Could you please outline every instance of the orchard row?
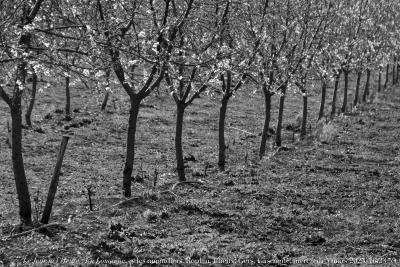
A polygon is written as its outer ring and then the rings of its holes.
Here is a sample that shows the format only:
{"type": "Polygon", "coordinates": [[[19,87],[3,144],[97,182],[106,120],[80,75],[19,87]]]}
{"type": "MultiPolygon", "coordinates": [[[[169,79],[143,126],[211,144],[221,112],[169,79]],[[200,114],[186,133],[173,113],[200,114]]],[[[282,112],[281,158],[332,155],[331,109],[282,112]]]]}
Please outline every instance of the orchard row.
{"type": "Polygon", "coordinates": [[[31,100],[25,116],[27,126],[33,125],[30,118],[34,106],[38,76],[50,80],[65,81],[67,101],[65,111],[66,118],[70,117],[70,80],[93,81],[106,93],[102,108],[106,107],[111,83],[115,82],[130,98],[130,110],[125,162],[122,183],[124,196],[131,197],[131,186],[135,149],[135,139],[140,103],[160,86],[167,87],[176,104],[176,129],[175,144],[178,179],[184,181],[185,175],[182,145],[182,129],[185,110],[202,94],[219,91],[221,99],[219,122],[219,150],[218,165],[222,171],[225,166],[225,120],[229,100],[240,90],[245,90],[250,82],[265,95],[265,116],[259,151],[260,159],[265,153],[271,114],[271,99],[274,95],[279,97],[279,112],[275,135],[275,143],[278,147],[282,145],[281,137],[285,98],[287,94],[296,92],[302,94],[303,110],[300,137],[306,136],[308,84],[311,79],[321,81],[321,99],[319,119],[323,119],[328,82],[335,81],[331,117],[335,115],[339,80],[342,74],[344,78],[343,102],[339,112],[345,112],[348,107],[349,75],[355,72],[357,79],[352,106],[367,100],[370,94],[370,79],[374,72],[379,73],[379,87],[388,85],[390,70],[393,83],[399,80],[400,32],[397,24],[400,20],[400,2],[383,0],[243,0],[169,0],[161,1],[115,0],[107,1],[74,0],[0,1],[0,97],[9,107],[12,122],[11,135],[13,169],[17,190],[22,225],[32,225],[30,196],[24,167],[22,151],[22,98],[30,89],[31,100]],[[361,93],[361,76],[366,73],[366,86],[361,93]],[[33,86],[28,87],[28,77],[33,86]]]}

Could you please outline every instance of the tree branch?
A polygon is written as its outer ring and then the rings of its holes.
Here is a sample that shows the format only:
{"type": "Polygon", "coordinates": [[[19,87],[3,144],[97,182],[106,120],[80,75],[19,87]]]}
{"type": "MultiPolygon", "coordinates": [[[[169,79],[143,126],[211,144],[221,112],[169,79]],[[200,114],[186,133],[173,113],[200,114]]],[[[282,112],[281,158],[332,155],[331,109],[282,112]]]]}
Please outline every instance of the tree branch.
{"type": "Polygon", "coordinates": [[[45,0],[37,0],[34,6],[29,14],[27,18],[27,24],[28,24],[32,23],[38,12],[42,3],[45,0]]]}
{"type": "Polygon", "coordinates": [[[0,96],[8,105],[9,106],[11,107],[11,100],[7,93],[4,90],[2,86],[0,86],[0,96]]]}

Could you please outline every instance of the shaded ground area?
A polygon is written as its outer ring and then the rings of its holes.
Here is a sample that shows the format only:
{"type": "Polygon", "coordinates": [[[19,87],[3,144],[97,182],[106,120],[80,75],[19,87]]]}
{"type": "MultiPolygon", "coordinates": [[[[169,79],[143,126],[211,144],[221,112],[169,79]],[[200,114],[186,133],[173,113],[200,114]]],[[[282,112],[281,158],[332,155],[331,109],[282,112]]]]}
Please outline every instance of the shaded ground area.
{"type": "MultiPolygon", "coordinates": [[[[122,205],[114,205],[122,200],[120,190],[128,108],[126,101],[121,95],[116,107],[111,104],[107,113],[96,112],[99,100],[92,96],[80,100],[88,106],[80,105],[72,122],[62,121],[62,114],[56,114],[50,96],[44,96],[41,105],[37,107],[35,124],[45,130],[44,135],[27,129],[24,133],[24,148],[26,168],[30,183],[34,208],[39,209],[46,193],[60,140],[61,130],[67,126],[75,130],[75,136],[68,147],[52,219],[66,228],[52,228],[44,234],[36,233],[21,237],[6,239],[12,233],[17,222],[15,190],[12,175],[9,149],[5,145],[6,136],[4,130],[0,137],[1,150],[0,163],[0,215],[1,225],[0,258],[6,265],[42,259],[52,263],[63,260],[73,266],[76,259],[82,266],[103,264],[119,266],[122,262],[146,266],[168,263],[172,265],[225,266],[232,263],[245,266],[341,266],[365,266],[367,262],[393,264],[400,261],[400,244],[399,207],[400,191],[399,174],[400,100],[399,93],[386,92],[375,97],[374,103],[360,106],[352,112],[334,119],[326,133],[330,138],[322,142],[314,134],[301,142],[288,131],[284,133],[285,148],[277,152],[270,148],[266,157],[260,161],[256,158],[260,132],[262,127],[263,96],[255,94],[235,98],[230,106],[227,124],[228,156],[228,169],[222,173],[218,172],[216,164],[218,99],[201,98],[186,114],[184,149],[187,156],[187,175],[189,180],[200,182],[175,185],[173,138],[174,134],[174,105],[170,98],[153,96],[143,107],[140,114],[135,177],[140,183],[134,183],[135,198],[122,205]],[[87,192],[88,187],[95,193],[93,197],[94,211],[89,210],[87,192]],[[151,187],[156,172],[159,185],[151,187]]],[[[299,96],[292,96],[287,103],[286,121],[291,121],[300,109],[299,96]]],[[[313,130],[319,100],[312,97],[310,110],[313,130]]],[[[2,102],[1,111],[5,115],[6,110],[2,102]]],[[[275,98],[274,119],[277,104],[275,98]]],[[[1,126],[7,118],[2,117],[1,126]]]]}

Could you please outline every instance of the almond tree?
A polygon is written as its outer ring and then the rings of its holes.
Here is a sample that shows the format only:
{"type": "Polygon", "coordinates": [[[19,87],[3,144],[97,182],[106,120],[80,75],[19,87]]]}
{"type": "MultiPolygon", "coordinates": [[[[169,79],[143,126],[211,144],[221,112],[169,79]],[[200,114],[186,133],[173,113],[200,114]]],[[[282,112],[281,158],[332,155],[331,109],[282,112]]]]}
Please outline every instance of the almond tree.
{"type": "MultiPolygon", "coordinates": [[[[365,20],[365,16],[367,12],[368,2],[370,1],[362,0],[351,2],[341,1],[341,8],[338,14],[341,24],[342,36],[341,41],[343,45],[341,46],[342,60],[342,68],[344,76],[344,85],[343,100],[341,110],[344,114],[347,110],[348,97],[349,79],[349,75],[351,71],[355,69],[355,61],[357,58],[356,54],[358,50],[357,44],[360,42],[363,29],[363,25],[365,20]]],[[[361,76],[362,72],[359,68],[358,75],[361,76]]]]}
{"type": "MultiPolygon", "coordinates": [[[[179,181],[185,181],[185,168],[183,159],[182,138],[184,113],[187,107],[213,84],[218,84],[218,77],[221,77],[221,70],[225,68],[229,61],[229,57],[222,50],[224,50],[223,39],[225,27],[227,27],[227,18],[231,1],[223,1],[223,12],[217,12],[218,18],[209,16],[212,12],[215,5],[207,5],[200,1],[193,3],[193,10],[185,27],[179,30],[178,33],[166,75],[166,81],[176,105],[176,127],[175,138],[176,168],[178,175],[179,181]],[[208,26],[214,24],[215,29],[210,32],[208,26]]],[[[231,73],[226,81],[231,84],[231,73]]],[[[224,122],[224,117],[220,120],[220,124],[224,122]]],[[[222,113],[220,117],[226,115],[222,113]]],[[[230,94],[227,90],[225,93],[230,94]]],[[[227,105],[227,97],[225,100],[227,105]]]]}
{"type": "MultiPolygon", "coordinates": [[[[303,138],[306,136],[307,117],[308,110],[307,109],[307,103],[308,97],[306,87],[310,70],[313,66],[317,53],[323,49],[325,40],[327,39],[325,35],[329,26],[332,21],[332,14],[333,4],[319,1],[314,2],[310,0],[303,8],[302,10],[298,10],[303,19],[299,30],[301,33],[300,38],[301,48],[298,55],[300,64],[298,74],[294,76],[296,79],[295,83],[302,93],[303,105],[302,119],[300,137],[303,138]]],[[[322,108],[324,104],[327,84],[327,73],[323,71],[321,75],[322,84],[321,99],[322,97],[321,106],[322,108]]],[[[322,65],[328,65],[327,58],[322,58],[322,65]]],[[[320,117],[323,112],[323,108],[320,111],[320,117]]]]}
{"type": "Polygon", "coordinates": [[[113,70],[122,87],[129,96],[131,105],[128,130],[125,165],[123,173],[123,194],[127,197],[131,196],[131,186],[133,166],[135,151],[135,137],[140,103],[145,98],[160,84],[164,76],[174,44],[175,39],[186,23],[193,6],[193,0],[189,0],[185,3],[175,3],[175,1],[167,0],[163,3],[151,1],[145,2],[136,1],[130,2],[105,1],[97,0],[97,24],[91,25],[90,34],[96,43],[103,45],[107,48],[113,70]],[[141,74],[129,72],[133,65],[139,65],[143,70],[141,74]]]}
{"type": "MultiPolygon", "coordinates": [[[[248,1],[246,4],[246,12],[244,13],[245,23],[246,38],[242,38],[245,43],[243,46],[247,48],[249,55],[255,54],[250,66],[250,75],[262,91],[264,95],[264,104],[265,110],[264,125],[259,150],[259,155],[261,159],[265,153],[271,115],[271,99],[273,95],[279,92],[281,96],[280,107],[280,115],[282,115],[284,95],[289,81],[285,78],[289,72],[285,64],[288,59],[293,57],[293,52],[289,43],[290,36],[296,23],[295,20],[291,21],[293,14],[290,9],[290,2],[281,3],[266,1],[258,2],[248,1]]],[[[282,116],[280,116],[277,127],[277,138],[279,144],[282,116]]]]}
{"type": "Polygon", "coordinates": [[[244,82],[249,76],[248,72],[251,65],[254,61],[255,51],[249,53],[243,44],[242,39],[247,37],[243,31],[243,22],[240,17],[243,13],[243,3],[233,3],[227,0],[222,7],[220,2],[216,0],[215,7],[215,28],[214,41],[209,45],[216,51],[216,60],[213,66],[219,74],[220,78],[219,82],[214,79],[215,85],[215,89],[221,96],[220,100],[221,104],[219,111],[218,134],[218,166],[221,171],[225,170],[226,158],[225,125],[226,115],[229,101],[238,91],[242,86],[244,82]]]}
{"type": "Polygon", "coordinates": [[[21,100],[26,86],[25,82],[30,63],[29,62],[34,56],[31,49],[33,32],[32,30],[41,7],[43,0],[38,0],[33,3],[29,1],[22,1],[17,4],[12,2],[4,1],[0,2],[0,9],[2,20],[2,25],[0,35],[1,42],[0,61],[3,69],[5,68],[12,69],[5,75],[12,78],[12,87],[8,90],[0,84],[0,97],[6,102],[10,109],[12,124],[11,134],[12,138],[12,159],[14,176],[17,192],[19,207],[19,214],[22,227],[32,226],[30,195],[25,172],[22,151],[22,113],[21,100]]]}

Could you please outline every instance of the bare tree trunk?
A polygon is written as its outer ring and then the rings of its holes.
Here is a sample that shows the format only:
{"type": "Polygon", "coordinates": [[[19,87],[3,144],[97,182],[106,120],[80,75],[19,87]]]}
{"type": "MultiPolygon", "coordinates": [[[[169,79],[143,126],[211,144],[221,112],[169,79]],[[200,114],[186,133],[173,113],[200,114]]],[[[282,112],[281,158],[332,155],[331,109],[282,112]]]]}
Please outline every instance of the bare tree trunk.
{"type": "Polygon", "coordinates": [[[66,95],[65,112],[65,119],[70,120],[71,118],[71,111],[70,88],[70,78],[68,74],[65,78],[65,91],[66,95]]]}
{"type": "MultiPolygon", "coordinates": [[[[11,99],[7,98],[11,110],[12,126],[12,160],[14,176],[19,204],[19,213],[22,227],[26,226],[31,227],[32,225],[32,213],[30,197],[24,166],[22,151],[22,116],[21,101],[23,90],[20,86],[24,86],[25,84],[27,62],[23,59],[17,64],[16,79],[13,91],[13,95],[11,99]]],[[[30,12],[26,2],[22,3],[23,6],[21,20],[23,26],[31,25],[37,14],[43,1],[37,0],[30,12]]],[[[19,38],[17,51],[21,49],[26,53],[28,53],[32,37],[32,33],[28,30],[23,32],[19,38]]],[[[24,58],[18,51],[18,56],[24,58]]],[[[3,93],[2,96],[4,98],[3,93]]]]}
{"type": "Polygon", "coordinates": [[[400,71],[400,62],[398,62],[397,65],[397,69],[396,73],[397,71],[396,80],[396,85],[399,81],[400,71]]]}
{"type": "Polygon", "coordinates": [[[396,62],[397,58],[395,57],[394,56],[394,60],[392,68],[392,85],[395,85],[396,75],[396,62]]]}
{"type": "Polygon", "coordinates": [[[343,70],[339,70],[337,76],[336,74],[335,80],[333,96],[332,104],[331,109],[331,118],[333,118],[335,116],[336,112],[336,107],[337,93],[339,85],[340,78],[342,71],[343,70]]]}
{"type": "Polygon", "coordinates": [[[182,140],[183,122],[184,112],[185,108],[183,104],[179,103],[177,103],[177,114],[176,121],[175,146],[176,156],[177,166],[177,170],[179,181],[184,181],[186,180],[185,175],[185,170],[183,156],[182,140]]]}
{"type": "Polygon", "coordinates": [[[384,86],[384,89],[387,89],[388,84],[389,80],[389,70],[390,66],[388,63],[386,66],[386,74],[384,86]]]}
{"type": "Polygon", "coordinates": [[[30,195],[25,172],[22,151],[22,122],[21,97],[22,91],[18,87],[18,85],[15,85],[14,94],[12,101],[11,111],[12,125],[11,133],[12,137],[12,159],[14,176],[16,187],[19,204],[19,213],[22,226],[32,226],[32,220],[31,216],[32,212],[31,207],[30,195]]]}
{"type": "Polygon", "coordinates": [[[381,88],[382,78],[382,73],[383,72],[379,71],[378,86],[378,92],[381,92],[381,88]]]}
{"type": "Polygon", "coordinates": [[[348,70],[344,70],[344,94],[343,101],[342,105],[341,112],[344,113],[347,111],[347,105],[348,89],[348,80],[349,72],[348,70]]]}
{"type": "Polygon", "coordinates": [[[137,124],[138,117],[139,111],[139,107],[141,99],[131,98],[131,104],[129,120],[127,140],[126,151],[126,156],[124,169],[123,174],[123,193],[125,197],[131,197],[131,190],[132,176],[134,160],[135,152],[135,140],[137,124]]]}
{"type": "Polygon", "coordinates": [[[358,103],[359,97],[360,85],[362,73],[362,71],[358,71],[357,74],[357,79],[356,83],[355,94],[353,103],[353,107],[355,107],[358,103]]]}
{"type": "Polygon", "coordinates": [[[276,138],[275,140],[276,146],[280,147],[282,144],[282,136],[281,138],[282,132],[282,125],[283,119],[284,105],[286,90],[286,86],[288,85],[284,85],[282,88],[279,104],[279,109],[278,118],[276,134],[276,138]]]}
{"type": "Polygon", "coordinates": [[[219,116],[219,147],[218,164],[220,171],[223,171],[225,168],[226,157],[225,153],[226,149],[225,140],[225,123],[227,107],[229,99],[229,96],[225,95],[222,99],[219,116]]]}
{"type": "Polygon", "coordinates": [[[265,104],[264,102],[265,113],[263,130],[259,149],[259,157],[261,158],[265,155],[266,145],[266,140],[267,142],[269,128],[271,115],[271,99],[272,95],[270,91],[266,89],[268,88],[264,85],[263,90],[264,94],[264,98],[265,104]]]}
{"type": "Polygon", "coordinates": [[[35,101],[37,88],[37,84],[38,78],[37,80],[37,75],[34,70],[32,74],[32,85],[31,98],[25,116],[26,124],[30,127],[32,127],[31,116],[33,109],[35,101]]]}
{"type": "Polygon", "coordinates": [[[307,122],[308,104],[308,96],[306,92],[304,91],[302,95],[303,104],[302,117],[302,121],[300,134],[300,138],[302,139],[306,136],[307,132],[307,122]]]}
{"type": "Polygon", "coordinates": [[[363,95],[362,100],[365,103],[367,101],[367,97],[369,96],[370,78],[371,74],[371,71],[368,67],[367,71],[367,75],[366,82],[363,95]]]}
{"type": "MultiPolygon", "coordinates": [[[[104,111],[106,109],[109,97],[109,91],[106,91],[101,107],[101,111],[104,111]]],[[[108,69],[107,68],[105,75],[106,80],[106,84],[109,89],[110,86],[110,71],[112,70],[108,69]]]]}
{"type": "Polygon", "coordinates": [[[109,97],[109,92],[106,92],[104,98],[102,102],[101,109],[103,111],[106,109],[109,97]]]}
{"type": "Polygon", "coordinates": [[[42,214],[41,223],[46,224],[48,224],[50,217],[56,192],[57,192],[57,190],[62,163],[66,149],[69,138],[69,136],[63,136],[55,168],[49,189],[48,194],[46,201],[45,207],[42,214]]]}
{"type": "Polygon", "coordinates": [[[326,98],[326,94],[327,84],[326,78],[323,77],[321,81],[322,85],[321,88],[321,99],[319,112],[318,119],[319,120],[324,117],[324,110],[326,98]]]}

